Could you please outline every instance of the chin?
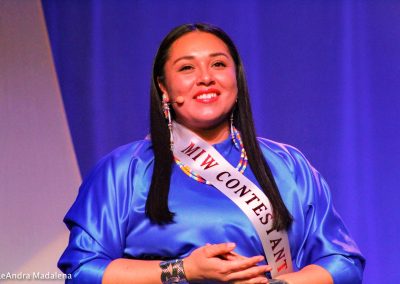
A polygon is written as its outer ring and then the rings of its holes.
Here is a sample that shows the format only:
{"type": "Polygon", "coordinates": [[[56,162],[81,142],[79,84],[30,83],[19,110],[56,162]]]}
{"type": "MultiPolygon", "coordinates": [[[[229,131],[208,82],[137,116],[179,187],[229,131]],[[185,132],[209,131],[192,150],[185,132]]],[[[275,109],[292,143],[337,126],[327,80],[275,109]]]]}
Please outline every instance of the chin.
{"type": "Polygon", "coordinates": [[[227,123],[227,121],[225,118],[217,117],[219,118],[210,119],[206,119],[199,121],[193,122],[193,124],[192,124],[194,128],[209,129],[217,128],[218,127],[222,124],[227,123]]]}

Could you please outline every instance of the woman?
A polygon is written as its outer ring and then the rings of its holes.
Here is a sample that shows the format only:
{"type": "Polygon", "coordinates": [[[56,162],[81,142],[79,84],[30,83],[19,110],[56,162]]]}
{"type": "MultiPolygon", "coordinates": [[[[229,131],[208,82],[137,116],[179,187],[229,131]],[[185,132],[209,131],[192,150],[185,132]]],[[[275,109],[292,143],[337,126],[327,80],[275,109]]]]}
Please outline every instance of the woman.
{"type": "Polygon", "coordinates": [[[207,24],[191,24],[178,27],[170,32],[161,44],[154,62],[151,92],[151,138],[120,147],[102,160],[83,183],[76,201],[65,217],[65,222],[71,231],[70,242],[59,262],[60,269],[73,275],[73,280],[79,283],[181,283],[191,282],[268,283],[266,275],[292,283],[361,283],[364,260],[332,206],[329,191],[324,180],[295,148],[263,139],[256,139],[243,67],[236,48],[231,40],[222,30],[207,24]]]}

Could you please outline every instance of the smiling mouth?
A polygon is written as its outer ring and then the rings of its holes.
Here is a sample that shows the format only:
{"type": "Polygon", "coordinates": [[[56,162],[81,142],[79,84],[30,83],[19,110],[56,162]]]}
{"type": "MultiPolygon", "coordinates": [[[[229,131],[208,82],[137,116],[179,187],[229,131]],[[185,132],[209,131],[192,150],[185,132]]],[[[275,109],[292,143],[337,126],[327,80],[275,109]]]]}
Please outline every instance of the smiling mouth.
{"type": "Polygon", "coordinates": [[[211,92],[207,93],[202,93],[195,96],[194,98],[197,102],[204,103],[210,103],[216,101],[218,99],[218,95],[220,95],[216,92],[211,92]]]}
{"type": "Polygon", "coordinates": [[[196,99],[204,100],[206,99],[210,99],[215,97],[218,95],[215,93],[211,93],[207,94],[203,94],[196,97],[196,99]]]}

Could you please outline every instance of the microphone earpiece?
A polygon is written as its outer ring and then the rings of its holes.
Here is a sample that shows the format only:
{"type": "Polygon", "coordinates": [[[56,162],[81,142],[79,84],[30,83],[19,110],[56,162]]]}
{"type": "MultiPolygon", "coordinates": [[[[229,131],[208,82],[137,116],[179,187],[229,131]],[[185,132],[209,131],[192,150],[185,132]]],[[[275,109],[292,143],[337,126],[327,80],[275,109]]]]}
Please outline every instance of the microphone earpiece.
{"type": "Polygon", "coordinates": [[[179,97],[176,97],[175,101],[172,101],[171,104],[175,104],[173,103],[179,104],[183,104],[185,100],[186,99],[182,96],[177,96],[179,97]]]}

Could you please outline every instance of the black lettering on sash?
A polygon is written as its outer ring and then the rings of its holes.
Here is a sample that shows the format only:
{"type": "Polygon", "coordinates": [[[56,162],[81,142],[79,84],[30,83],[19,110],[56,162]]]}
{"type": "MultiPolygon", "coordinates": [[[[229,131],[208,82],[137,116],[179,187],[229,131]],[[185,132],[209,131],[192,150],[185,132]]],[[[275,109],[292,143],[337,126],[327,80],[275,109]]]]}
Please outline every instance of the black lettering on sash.
{"type": "Polygon", "coordinates": [[[260,211],[261,212],[264,210],[262,209],[267,210],[267,207],[263,204],[265,203],[262,203],[252,209],[254,213],[258,216],[260,215],[260,211]]]}
{"type": "Polygon", "coordinates": [[[224,171],[224,172],[219,173],[216,178],[218,181],[222,181],[224,180],[220,179],[222,175],[223,175],[227,174],[229,178],[231,175],[229,172],[224,171]]]}
{"type": "Polygon", "coordinates": [[[278,272],[285,268],[287,268],[287,261],[285,256],[284,247],[282,247],[279,251],[275,252],[274,252],[275,250],[281,242],[282,240],[282,238],[278,238],[280,239],[272,240],[270,242],[272,245],[272,250],[274,253],[274,258],[276,263],[277,263],[282,260],[284,261],[284,263],[278,267],[278,272]]]}
{"type": "Polygon", "coordinates": [[[205,159],[201,165],[201,166],[205,166],[204,169],[206,170],[219,164],[217,163],[219,162],[215,162],[214,158],[210,157],[212,156],[208,154],[207,158],[205,159]]]}
{"type": "Polygon", "coordinates": [[[248,204],[249,204],[256,199],[257,199],[257,201],[261,200],[253,193],[252,192],[253,198],[251,198],[245,202],[248,204]]]}
{"type": "Polygon", "coordinates": [[[198,146],[194,148],[195,144],[192,142],[190,142],[190,145],[186,148],[181,151],[181,153],[183,153],[189,156],[201,148],[198,146]]]}
{"type": "Polygon", "coordinates": [[[202,148],[201,152],[199,152],[196,156],[192,158],[194,161],[200,156],[204,153],[207,152],[203,149],[202,148]]]}
{"type": "Polygon", "coordinates": [[[272,250],[274,251],[280,242],[281,242],[282,238],[278,238],[280,239],[272,240],[270,242],[272,245],[272,250]]]}
{"type": "Polygon", "coordinates": [[[227,182],[226,183],[226,187],[232,189],[232,188],[236,188],[240,183],[241,182],[237,179],[231,179],[227,182]],[[232,184],[233,182],[233,186],[232,184]]]}
{"type": "Polygon", "coordinates": [[[281,260],[283,258],[285,258],[284,249],[283,247],[281,250],[280,250],[276,253],[274,253],[275,261],[277,262],[281,260]],[[275,256],[279,255],[278,256],[278,257],[275,256]]]}
{"type": "MultiPolygon", "coordinates": [[[[272,227],[271,229],[267,231],[267,235],[269,235],[272,231],[276,230],[272,227]]],[[[271,215],[271,220],[273,218],[271,215]]],[[[266,215],[270,215],[272,214],[268,214],[266,215]]],[[[267,222],[268,224],[268,221],[267,222]]]]}
{"type": "Polygon", "coordinates": [[[235,191],[236,195],[240,190],[240,197],[244,196],[245,195],[251,191],[251,189],[249,189],[246,191],[247,188],[246,185],[243,185],[242,187],[235,191]]]}
{"type": "MultiPolygon", "coordinates": [[[[271,218],[272,221],[273,215],[271,213],[267,213],[264,217],[266,218],[264,220],[263,217],[261,217],[259,218],[260,222],[264,225],[268,224],[268,223],[271,218]]],[[[267,232],[268,235],[272,230],[268,231],[267,232]]]]}

